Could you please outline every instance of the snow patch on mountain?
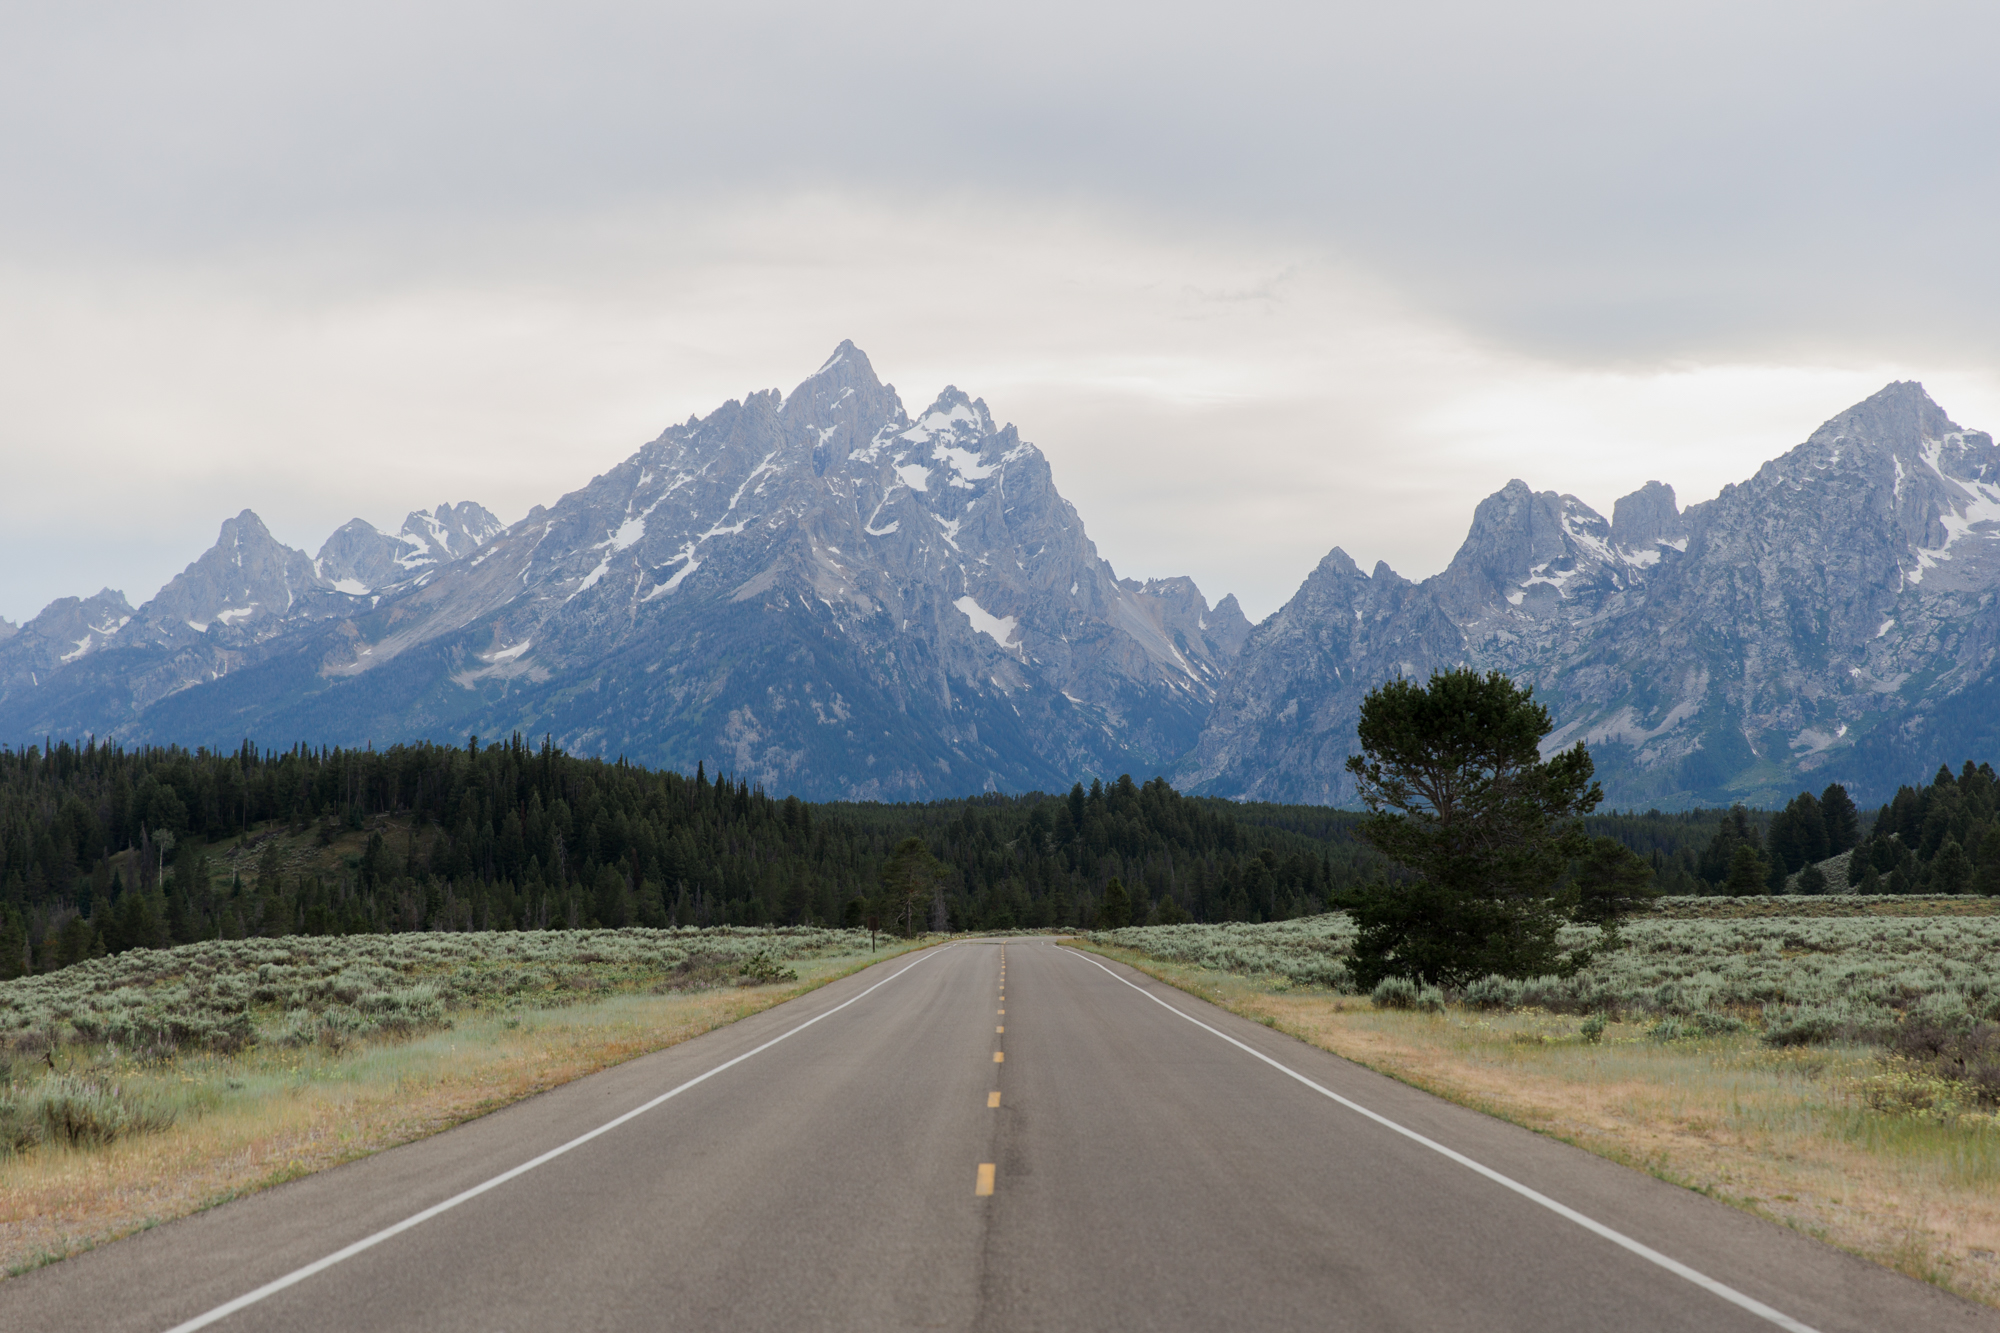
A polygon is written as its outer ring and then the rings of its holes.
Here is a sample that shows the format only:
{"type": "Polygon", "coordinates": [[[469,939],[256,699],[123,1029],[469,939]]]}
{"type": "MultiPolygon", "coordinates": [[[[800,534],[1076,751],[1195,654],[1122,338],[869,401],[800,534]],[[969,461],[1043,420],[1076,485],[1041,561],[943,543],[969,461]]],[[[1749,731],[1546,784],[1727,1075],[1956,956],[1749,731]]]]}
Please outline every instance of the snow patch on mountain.
{"type": "Polygon", "coordinates": [[[1009,651],[1024,651],[1015,641],[1019,634],[1018,620],[1012,616],[998,617],[987,611],[969,594],[955,599],[953,604],[968,620],[976,632],[984,635],[1001,647],[1009,651]]]}

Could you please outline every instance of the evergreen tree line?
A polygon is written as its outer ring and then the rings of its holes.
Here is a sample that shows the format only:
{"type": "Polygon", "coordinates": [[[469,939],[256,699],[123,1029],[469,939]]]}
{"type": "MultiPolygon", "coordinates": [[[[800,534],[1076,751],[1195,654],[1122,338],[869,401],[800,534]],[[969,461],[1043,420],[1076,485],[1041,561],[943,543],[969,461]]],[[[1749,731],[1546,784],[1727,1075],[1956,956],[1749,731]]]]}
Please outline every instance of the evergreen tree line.
{"type": "MultiPolygon", "coordinates": [[[[515,737],[495,745],[399,745],[382,751],[240,746],[235,752],[67,743],[0,751],[0,978],[109,952],[227,936],[610,926],[839,924],[987,929],[1158,921],[1271,921],[1323,911],[1337,894],[1395,871],[1358,836],[1359,813],[1183,796],[1162,780],[1079,784],[1065,795],[981,796],[909,806],[775,799],[748,783],[577,757],[515,737]],[[278,828],[329,842],[343,831],[370,830],[364,850],[335,872],[289,873],[279,860],[278,828]],[[916,837],[937,866],[935,899],[916,915],[894,905],[883,877],[895,850],[916,837]],[[262,846],[253,871],[222,876],[213,869],[222,845],[239,838],[262,846]]],[[[1800,796],[1783,810],[1591,815],[1584,826],[1639,853],[1665,892],[1772,892],[1813,862],[1853,849],[1853,884],[1868,892],[1991,892],[2000,853],[1992,769],[1969,764],[1918,789],[1906,787],[1876,817],[1866,840],[1844,789],[1800,796]]],[[[1810,869],[1793,888],[1811,891],[1810,869]]]]}
{"type": "Polygon", "coordinates": [[[1760,833],[1755,814],[1739,807],[1730,811],[1699,858],[1694,872],[1709,892],[1731,895],[1827,892],[1829,880],[1818,864],[1844,856],[1848,890],[1865,894],[2000,894],[2000,786],[1990,765],[1965,762],[1958,774],[1942,766],[1927,787],[1900,786],[1894,799],[1865,822],[1842,786],[1832,784],[1818,799],[1806,791],[1771,816],[1760,833]]]}
{"type": "Polygon", "coordinates": [[[1956,776],[1942,765],[1930,784],[1919,789],[1904,785],[1876,817],[1869,838],[1852,851],[1848,877],[1857,892],[2000,895],[2000,783],[1990,765],[1966,762],[1956,776]]]}
{"type": "Polygon", "coordinates": [[[1183,797],[1163,780],[1078,783],[1067,795],[986,796],[918,805],[814,804],[772,797],[747,783],[580,758],[514,737],[503,744],[263,751],[247,743],[234,752],[68,743],[0,752],[0,978],[109,952],[249,935],[689,925],[879,924],[895,928],[1093,927],[1112,885],[1110,916],[1135,921],[1282,919],[1324,911],[1331,893],[1380,864],[1343,823],[1305,820],[1305,830],[1240,820],[1228,802],[1183,797]],[[895,915],[883,874],[894,849],[914,836],[940,867],[936,909],[895,915]],[[287,871],[280,857],[280,830],[330,843],[344,832],[367,831],[366,848],[333,873],[287,871]],[[256,854],[255,870],[217,874],[216,857],[234,839],[256,854]]]}

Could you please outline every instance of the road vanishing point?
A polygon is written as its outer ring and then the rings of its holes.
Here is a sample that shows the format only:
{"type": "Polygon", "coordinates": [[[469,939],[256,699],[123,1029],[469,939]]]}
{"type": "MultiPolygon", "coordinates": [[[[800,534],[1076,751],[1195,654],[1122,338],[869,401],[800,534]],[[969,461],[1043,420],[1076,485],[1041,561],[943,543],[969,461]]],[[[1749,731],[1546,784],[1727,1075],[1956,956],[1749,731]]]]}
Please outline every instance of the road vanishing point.
{"type": "Polygon", "coordinates": [[[2000,1315],[1714,1201],[1387,1079],[1083,951],[1042,939],[971,940],[898,956],[775,1008],[428,1138],[283,1185],[0,1283],[0,1329],[147,1333],[280,1330],[1237,1330],[1926,1330],[2000,1330],[2000,1315]]]}

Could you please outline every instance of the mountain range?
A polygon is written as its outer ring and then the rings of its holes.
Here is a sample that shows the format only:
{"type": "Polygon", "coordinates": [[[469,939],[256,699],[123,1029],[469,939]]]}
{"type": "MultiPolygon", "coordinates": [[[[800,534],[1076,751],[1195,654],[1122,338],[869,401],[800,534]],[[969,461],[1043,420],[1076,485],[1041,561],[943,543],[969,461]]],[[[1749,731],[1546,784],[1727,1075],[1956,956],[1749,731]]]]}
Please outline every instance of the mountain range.
{"type": "Polygon", "coordinates": [[[1989,436],[1956,427],[1916,383],[1892,384],[1712,500],[1682,508],[1658,481],[1617,501],[1609,521],[1575,498],[1513,482],[1477,506],[1467,538],[1446,571],[1421,582],[1358,566],[1336,546],[1280,611],[1253,627],[1230,596],[1211,605],[1191,579],[1122,580],[1097,552],[1038,449],[956,387],[914,416],[851,342],[790,393],[758,392],[675,426],[578,490],[508,526],[471,501],[413,513],[394,536],[350,521],[311,555],[280,544],[250,510],[223,523],[218,543],[136,610],[116,591],[58,600],[20,628],[0,623],[0,742],[94,735],[138,742],[362,744],[519,731],[583,752],[690,770],[698,761],[806,798],[926,799],[983,790],[1061,789],[1093,776],[1165,774],[1185,789],[1237,798],[1343,804],[1359,700],[1383,679],[1467,663],[1531,683],[1558,723],[1548,745],[1588,742],[1614,804],[1672,806],[1772,800],[1839,779],[1867,799],[2000,738],[2000,455],[1989,436]]]}

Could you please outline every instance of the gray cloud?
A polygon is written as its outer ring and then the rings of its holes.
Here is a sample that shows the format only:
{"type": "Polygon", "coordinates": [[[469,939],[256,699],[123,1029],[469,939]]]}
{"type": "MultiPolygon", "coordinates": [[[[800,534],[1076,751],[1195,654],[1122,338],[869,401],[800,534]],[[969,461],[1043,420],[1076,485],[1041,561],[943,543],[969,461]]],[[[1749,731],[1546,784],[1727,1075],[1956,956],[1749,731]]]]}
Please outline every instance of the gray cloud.
{"type": "Polygon", "coordinates": [[[1989,234],[1998,194],[1989,58],[2000,14],[1983,5],[934,5],[372,4],[43,7],[13,15],[0,55],[0,408],[0,612],[111,581],[142,597],[248,503],[305,545],[354,512],[392,524],[406,507],[470,495],[511,513],[579,482],[670,419],[807,371],[839,336],[856,336],[914,397],[950,378],[993,399],[1050,453],[1108,555],[1138,574],[1187,572],[1268,609],[1334,541],[1417,574],[1447,559],[1472,500],[1516,474],[1604,503],[1655,474],[1698,498],[1894,373],[1960,383],[1959,417],[1983,425],[1998,287],[1989,234]],[[1203,469],[1235,463],[1226,493],[1203,469]]]}
{"type": "Polygon", "coordinates": [[[132,6],[111,22],[101,8],[45,7],[15,17],[0,68],[0,166],[12,229],[50,242],[141,248],[252,245],[337,227],[458,226],[668,201],[695,208],[716,191],[865,187],[903,195],[963,187],[1098,199],[1214,222],[1304,230],[1491,334],[1573,354],[1658,355],[1746,345],[1989,340],[1996,276],[1985,256],[1999,170],[1988,58],[2000,21],[1991,5],[1348,5],[595,5],[132,6]]]}

